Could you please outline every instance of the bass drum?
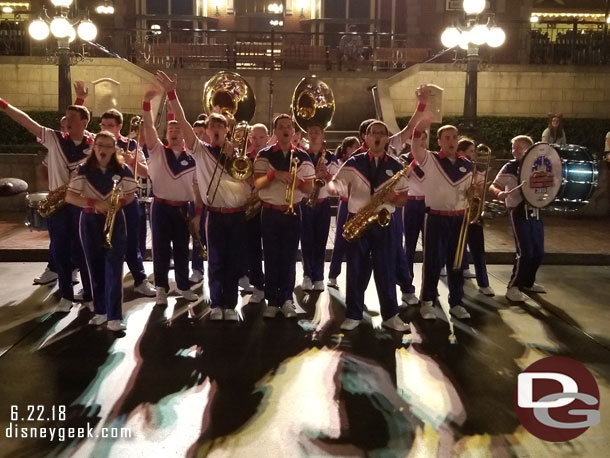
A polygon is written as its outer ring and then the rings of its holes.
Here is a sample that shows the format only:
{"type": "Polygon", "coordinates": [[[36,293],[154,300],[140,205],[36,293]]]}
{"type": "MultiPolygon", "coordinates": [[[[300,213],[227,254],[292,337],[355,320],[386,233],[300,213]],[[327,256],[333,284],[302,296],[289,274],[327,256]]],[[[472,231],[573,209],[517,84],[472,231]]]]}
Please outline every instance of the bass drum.
{"type": "Polygon", "coordinates": [[[525,201],[532,207],[539,208],[547,207],[559,211],[572,211],[580,209],[588,202],[598,182],[598,165],[587,148],[576,145],[562,145],[542,143],[536,143],[525,152],[520,169],[519,181],[523,184],[521,191],[525,201]]]}
{"type": "Polygon", "coordinates": [[[564,211],[571,211],[580,209],[588,202],[598,184],[599,172],[597,162],[586,147],[575,145],[552,145],[558,152],[562,161],[562,184],[555,200],[552,204],[553,209],[564,211]]]}
{"type": "Polygon", "coordinates": [[[39,213],[38,210],[40,202],[48,197],[48,192],[40,192],[36,193],[30,193],[26,194],[26,214],[25,225],[32,230],[46,231],[48,229],[47,222],[47,218],[43,218],[39,213]]]}

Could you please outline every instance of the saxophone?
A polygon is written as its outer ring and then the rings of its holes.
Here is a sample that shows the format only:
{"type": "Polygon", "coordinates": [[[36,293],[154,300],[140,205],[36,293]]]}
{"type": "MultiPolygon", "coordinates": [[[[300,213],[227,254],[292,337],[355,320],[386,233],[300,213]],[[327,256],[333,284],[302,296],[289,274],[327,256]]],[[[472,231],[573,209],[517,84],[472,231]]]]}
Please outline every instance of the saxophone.
{"type": "MultiPolygon", "coordinates": [[[[321,188],[325,186],[325,179],[316,177],[314,180],[314,185],[313,189],[308,198],[307,203],[308,206],[313,208],[317,205],[317,201],[320,193],[321,188]]],[[[321,164],[325,164],[325,159],[326,151],[324,150],[321,154],[318,160],[316,167],[316,176],[321,164]]]]}
{"type": "Polygon", "coordinates": [[[48,196],[39,203],[38,211],[41,217],[46,218],[62,208],[66,205],[65,199],[68,187],[67,183],[52,191],[49,191],[48,196]]]}
{"type": "Polygon", "coordinates": [[[112,237],[116,215],[120,208],[120,190],[118,185],[120,178],[117,174],[113,178],[113,188],[110,197],[110,208],[106,215],[103,232],[104,238],[104,247],[107,249],[112,249],[112,237]]]}
{"type": "Polygon", "coordinates": [[[245,216],[246,220],[250,220],[260,213],[262,205],[262,201],[261,201],[257,190],[253,190],[247,200],[245,204],[245,216]]]}
{"type": "Polygon", "coordinates": [[[390,211],[383,207],[377,211],[377,208],[382,205],[386,196],[394,187],[398,182],[400,178],[406,174],[410,173],[410,167],[405,167],[393,175],[391,179],[376,193],[372,196],[370,201],[354,215],[354,217],[346,222],[343,228],[343,236],[346,241],[350,242],[360,237],[375,223],[379,224],[382,228],[389,225],[391,217],[390,211]]]}

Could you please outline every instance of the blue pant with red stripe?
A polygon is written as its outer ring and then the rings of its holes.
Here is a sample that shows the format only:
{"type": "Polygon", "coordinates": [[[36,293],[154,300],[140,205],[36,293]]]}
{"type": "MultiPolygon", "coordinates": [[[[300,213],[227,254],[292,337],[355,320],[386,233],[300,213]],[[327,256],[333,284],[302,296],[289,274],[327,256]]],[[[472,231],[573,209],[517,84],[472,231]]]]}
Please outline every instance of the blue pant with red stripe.
{"type": "MultiPolygon", "coordinates": [[[[347,244],[347,270],[346,317],[357,320],[362,319],[365,292],[369,282],[371,269],[371,263],[383,320],[387,320],[398,313],[398,308],[396,290],[396,251],[395,231],[392,226],[384,227],[375,224],[359,238],[347,244]]],[[[349,219],[354,215],[350,214],[349,219]]]]}
{"type": "Polygon", "coordinates": [[[525,206],[521,204],[513,210],[509,211],[510,218],[516,245],[516,255],[512,274],[508,286],[525,287],[530,287],[534,284],[537,271],[542,262],[544,254],[544,228],[542,219],[533,215],[528,215],[525,206]]]}
{"type": "Polygon", "coordinates": [[[285,214],[283,210],[277,210],[263,207],[261,217],[261,230],[263,243],[265,278],[265,296],[269,306],[281,307],[286,300],[292,300],[296,273],[296,264],[300,233],[300,222],[299,207],[295,206],[296,215],[285,214]]]}
{"type": "Polygon", "coordinates": [[[238,281],[243,271],[243,258],[246,247],[246,232],[245,212],[227,213],[222,213],[208,210],[205,224],[208,243],[208,279],[210,290],[211,308],[219,307],[233,310],[237,304],[238,296],[238,281]]]}
{"type": "Polygon", "coordinates": [[[263,291],[265,280],[262,266],[263,264],[263,254],[261,228],[261,215],[259,213],[246,221],[247,241],[247,273],[249,278],[250,284],[259,290],[263,291]]]}
{"type": "MultiPolygon", "coordinates": [[[[413,268],[417,242],[421,232],[423,235],[423,230],[426,211],[425,200],[421,200],[409,199],[403,210],[405,239],[405,249],[407,265],[412,280],[414,277],[414,272],[413,268]]],[[[415,293],[415,288],[411,279],[411,283],[407,289],[407,293],[415,293]]]]}
{"type": "Polygon", "coordinates": [[[155,286],[165,288],[167,292],[169,288],[168,276],[170,264],[170,258],[173,252],[175,276],[178,290],[186,290],[191,287],[188,279],[189,239],[190,235],[187,225],[186,216],[188,209],[187,205],[179,206],[172,206],[168,204],[155,201],[151,205],[151,211],[153,258],[155,286]]]}
{"type": "Polygon", "coordinates": [[[301,242],[304,276],[308,277],[314,282],[324,280],[324,267],[326,248],[330,225],[331,213],[330,203],[329,199],[325,199],[312,207],[308,206],[306,202],[301,202],[301,242]]]}
{"type": "Polygon", "coordinates": [[[341,266],[344,261],[348,242],[343,237],[343,227],[347,219],[348,213],[348,206],[347,201],[340,200],[337,211],[336,222],[336,230],[332,255],[328,277],[335,279],[341,274],[341,266]]]}
{"type": "MultiPolygon", "coordinates": [[[[204,271],[204,260],[201,254],[201,249],[198,244],[193,241],[192,260],[191,265],[193,270],[197,270],[203,273],[204,271]]],[[[206,219],[207,215],[207,211],[204,206],[200,221],[199,232],[199,237],[203,245],[207,247],[207,242],[205,224],[206,219]]],[[[189,206],[189,212],[192,218],[194,216],[195,212],[194,204],[192,202],[189,206]]]]}
{"type": "Polygon", "coordinates": [[[127,227],[127,244],[126,261],[134,280],[134,286],[138,286],[146,279],[146,275],[143,264],[143,259],[140,247],[140,209],[137,195],[134,200],[123,208],[127,227]]]}
{"type": "Polygon", "coordinates": [[[421,300],[435,302],[437,297],[437,288],[442,266],[446,266],[449,290],[449,306],[461,305],[464,294],[463,288],[464,282],[462,269],[454,270],[453,265],[463,219],[463,215],[449,216],[428,213],[425,220],[424,231],[424,270],[421,300]]]}
{"type": "Polygon", "coordinates": [[[82,285],[84,290],[83,300],[91,301],[91,283],[86,265],[79,233],[79,219],[81,208],[68,204],[48,217],[48,228],[50,239],[51,258],[58,278],[60,296],[66,299],[73,300],[72,271],[75,263],[80,269],[82,285]]]}
{"type": "Polygon", "coordinates": [[[409,271],[408,264],[403,243],[404,230],[402,216],[402,215],[398,208],[391,216],[391,224],[395,233],[394,235],[396,263],[396,281],[403,293],[409,292],[409,287],[412,286],[412,276],[409,271]]]}
{"type": "Polygon", "coordinates": [[[115,217],[115,222],[111,240],[113,248],[109,249],[104,248],[104,240],[103,231],[106,215],[82,212],[80,218],[80,230],[86,261],[91,277],[93,296],[94,314],[107,315],[107,320],[122,320],[123,282],[123,267],[127,246],[127,240],[126,221],[123,211],[119,211],[115,217]]]}
{"type": "MultiPolygon", "coordinates": [[[[487,272],[485,254],[483,225],[474,223],[469,225],[467,235],[467,245],[471,255],[474,265],[477,283],[479,287],[489,287],[489,281],[487,272]]],[[[465,251],[462,265],[463,269],[468,269],[468,264],[467,251],[465,251]]]]}

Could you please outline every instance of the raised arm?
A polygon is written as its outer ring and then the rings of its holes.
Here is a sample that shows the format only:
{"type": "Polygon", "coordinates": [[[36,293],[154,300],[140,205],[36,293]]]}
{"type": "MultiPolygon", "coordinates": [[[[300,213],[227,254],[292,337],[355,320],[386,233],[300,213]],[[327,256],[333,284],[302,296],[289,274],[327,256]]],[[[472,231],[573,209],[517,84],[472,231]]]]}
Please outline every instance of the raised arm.
{"type": "Polygon", "coordinates": [[[430,90],[426,85],[422,85],[416,89],[417,106],[414,113],[405,127],[398,133],[392,136],[392,138],[399,136],[401,145],[404,145],[412,136],[414,128],[422,118],[429,98],[430,90]]]}
{"type": "Polygon", "coordinates": [[[176,91],[177,79],[177,74],[172,79],[162,71],[157,71],[155,75],[158,83],[166,92],[168,102],[172,112],[173,112],[184,136],[185,145],[189,148],[193,148],[197,139],[192,127],[186,118],[184,111],[177,97],[176,91]]]}
{"type": "Polygon", "coordinates": [[[419,164],[423,164],[425,161],[427,152],[423,145],[422,138],[426,133],[430,126],[431,125],[433,116],[429,113],[425,113],[420,120],[413,131],[413,135],[411,145],[411,151],[415,159],[419,164]]]}
{"type": "Polygon", "coordinates": [[[160,141],[156,130],[154,124],[151,107],[151,100],[160,93],[160,88],[153,86],[148,89],[144,95],[143,104],[143,114],[142,118],[145,137],[145,144],[150,152],[154,147],[160,141]]]}
{"type": "Polygon", "coordinates": [[[78,81],[74,82],[74,88],[76,96],[76,98],[74,104],[77,105],[84,105],[87,97],[88,95],[88,89],[86,86],[84,81],[78,81]]]}
{"type": "Polygon", "coordinates": [[[6,113],[8,117],[12,119],[38,138],[41,138],[42,136],[43,127],[35,121],[28,115],[24,112],[6,102],[4,99],[0,98],[0,108],[6,113]]]}

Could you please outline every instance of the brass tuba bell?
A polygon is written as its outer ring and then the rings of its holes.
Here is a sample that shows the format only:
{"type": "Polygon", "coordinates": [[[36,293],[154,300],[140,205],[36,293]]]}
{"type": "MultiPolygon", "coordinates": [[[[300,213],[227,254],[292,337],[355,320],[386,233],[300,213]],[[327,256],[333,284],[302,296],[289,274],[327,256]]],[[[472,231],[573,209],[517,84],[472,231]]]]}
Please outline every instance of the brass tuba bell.
{"type": "Polygon", "coordinates": [[[335,109],[335,100],[333,92],[329,86],[318,77],[313,76],[303,78],[296,87],[293,94],[291,105],[291,112],[294,119],[299,128],[305,133],[309,125],[316,124],[321,126],[325,130],[331,123],[335,109]]]}

